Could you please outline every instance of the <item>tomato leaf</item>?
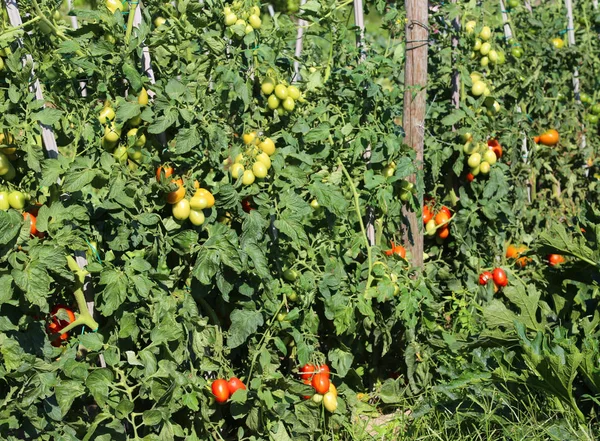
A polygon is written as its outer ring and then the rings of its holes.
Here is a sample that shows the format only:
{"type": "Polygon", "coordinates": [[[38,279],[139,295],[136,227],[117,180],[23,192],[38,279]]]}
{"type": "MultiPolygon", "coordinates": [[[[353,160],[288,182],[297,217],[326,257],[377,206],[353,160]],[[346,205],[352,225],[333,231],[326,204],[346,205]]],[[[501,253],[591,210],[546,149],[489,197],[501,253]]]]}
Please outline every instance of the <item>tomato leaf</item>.
{"type": "Polygon", "coordinates": [[[257,332],[258,328],[264,324],[263,316],[260,311],[240,310],[234,310],[230,315],[231,325],[228,332],[227,345],[230,348],[235,348],[245,343],[249,336],[257,332]]]}

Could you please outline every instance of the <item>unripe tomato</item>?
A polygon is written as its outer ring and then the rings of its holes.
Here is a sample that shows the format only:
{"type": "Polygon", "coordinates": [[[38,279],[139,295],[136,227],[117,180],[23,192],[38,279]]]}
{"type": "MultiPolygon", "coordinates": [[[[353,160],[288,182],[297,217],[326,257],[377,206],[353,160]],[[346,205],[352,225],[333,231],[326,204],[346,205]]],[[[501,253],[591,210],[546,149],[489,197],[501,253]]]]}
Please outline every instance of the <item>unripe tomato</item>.
{"type": "Polygon", "coordinates": [[[435,235],[437,230],[437,228],[436,223],[434,219],[430,219],[425,226],[425,230],[427,235],[430,236],[430,237],[435,235]]]}
{"type": "Polygon", "coordinates": [[[105,125],[109,122],[114,120],[116,115],[114,110],[110,107],[104,107],[99,114],[98,118],[101,124],[105,125]]]}
{"type": "Polygon", "coordinates": [[[490,165],[494,165],[497,161],[497,157],[495,152],[493,150],[489,149],[483,153],[482,157],[482,161],[484,161],[490,164],[490,165]]]}
{"type": "Polygon", "coordinates": [[[236,377],[232,377],[228,382],[228,388],[230,395],[232,395],[239,389],[247,390],[245,389],[247,389],[244,383],[236,377]]]}
{"type": "Polygon", "coordinates": [[[312,401],[318,404],[322,402],[323,400],[323,395],[316,393],[312,396],[312,401]]]}
{"type": "Polygon", "coordinates": [[[10,207],[18,210],[22,210],[24,208],[27,201],[27,197],[20,191],[11,191],[8,196],[8,200],[10,207]]]}
{"type": "Polygon", "coordinates": [[[484,82],[480,80],[477,80],[473,82],[471,91],[473,95],[477,97],[483,95],[486,88],[486,86],[484,82]]]}
{"type": "Polygon", "coordinates": [[[128,158],[127,148],[124,146],[119,146],[113,153],[114,158],[119,162],[119,163],[124,164],[127,162],[128,158]]]}
{"type": "Polygon", "coordinates": [[[178,220],[182,221],[188,219],[191,211],[190,203],[188,199],[183,199],[173,205],[172,210],[173,216],[178,220]]]}
{"type": "Polygon", "coordinates": [[[332,393],[337,396],[338,394],[338,392],[336,386],[332,383],[330,384],[329,393],[332,393]]]}
{"type": "Polygon", "coordinates": [[[242,184],[247,186],[253,184],[255,180],[255,176],[253,172],[250,170],[245,170],[242,176],[242,184]]]}
{"type": "Polygon", "coordinates": [[[480,172],[483,175],[488,175],[490,171],[491,167],[489,163],[485,161],[482,161],[479,166],[480,172]]]}
{"type": "Polygon", "coordinates": [[[274,110],[279,108],[280,102],[279,98],[276,95],[272,94],[274,95],[270,95],[267,101],[267,106],[268,104],[269,109],[274,110]]]}
{"type": "Polygon", "coordinates": [[[478,51],[480,50],[482,45],[482,41],[480,39],[476,39],[474,44],[473,47],[473,51],[478,51]]]}
{"type": "Polygon", "coordinates": [[[287,88],[288,96],[292,98],[293,100],[297,100],[300,98],[301,94],[300,90],[295,86],[292,85],[287,88]]]}
{"type": "Polygon", "coordinates": [[[5,175],[9,172],[11,165],[11,164],[8,158],[5,154],[1,153],[0,154],[0,176],[5,175]]]}
{"type": "Polygon", "coordinates": [[[281,100],[285,100],[288,96],[288,91],[287,87],[283,84],[278,84],[275,88],[274,92],[275,92],[276,97],[281,100]]]}
{"type": "Polygon", "coordinates": [[[260,29],[262,21],[261,20],[259,16],[257,15],[252,14],[248,19],[249,24],[254,30],[260,29]]]}
{"type": "Polygon", "coordinates": [[[250,9],[250,13],[251,15],[255,15],[260,16],[260,10],[259,6],[255,5],[253,5],[250,9]]]}
{"type": "Polygon", "coordinates": [[[105,130],[104,139],[110,143],[116,143],[119,139],[121,134],[121,130],[116,127],[114,123],[110,123],[112,124],[106,126],[105,130]]]}
{"type": "Polygon", "coordinates": [[[483,56],[480,60],[480,64],[482,67],[486,67],[488,66],[490,61],[488,57],[489,56],[483,56]]]}
{"type": "Polygon", "coordinates": [[[236,15],[235,14],[230,12],[231,13],[226,14],[224,18],[224,24],[227,26],[232,26],[236,23],[238,19],[236,15]]]}
{"type": "Polygon", "coordinates": [[[272,156],[275,152],[276,148],[274,143],[270,138],[266,138],[260,143],[258,147],[265,153],[270,156],[272,156]]]}
{"type": "Polygon", "coordinates": [[[249,145],[254,144],[257,140],[257,134],[254,130],[253,132],[247,133],[242,136],[242,141],[243,139],[244,144],[249,145]]]}
{"type": "Polygon", "coordinates": [[[295,103],[293,99],[290,97],[286,97],[288,98],[284,99],[282,105],[285,110],[289,112],[293,111],[295,107],[295,103]]]}
{"type": "Polygon", "coordinates": [[[326,394],[329,390],[330,382],[328,375],[324,373],[319,372],[312,377],[311,384],[317,393],[322,395],[326,394]]]}
{"type": "Polygon", "coordinates": [[[508,0],[507,2],[507,6],[510,8],[515,8],[519,6],[519,0],[508,0]]]}
{"type": "Polygon", "coordinates": [[[313,364],[309,363],[306,364],[300,368],[300,376],[302,380],[311,380],[313,376],[316,372],[316,368],[313,364]]]}
{"type": "Polygon", "coordinates": [[[256,178],[263,179],[267,176],[268,173],[267,168],[262,162],[258,161],[257,161],[253,164],[252,171],[252,172],[256,178]]]}
{"type": "Polygon", "coordinates": [[[487,271],[486,271],[479,276],[479,284],[483,286],[487,284],[489,281],[493,279],[493,276],[491,272],[487,271]]]}
{"type": "Polygon", "coordinates": [[[208,201],[205,195],[203,194],[199,194],[201,195],[195,194],[190,200],[190,205],[191,209],[196,210],[202,210],[208,207],[208,201]]]}
{"type": "Polygon", "coordinates": [[[256,156],[256,159],[257,161],[263,163],[267,170],[269,170],[271,167],[272,163],[270,157],[266,153],[262,152],[256,156]]]}
{"type": "Polygon", "coordinates": [[[313,199],[310,203],[311,207],[314,210],[318,210],[320,207],[320,205],[317,199],[313,199]]]}
{"type": "Polygon", "coordinates": [[[119,0],[105,0],[105,4],[108,10],[113,14],[118,10],[123,11],[124,7],[123,3],[119,0]]]}
{"type": "Polygon", "coordinates": [[[144,106],[148,105],[149,101],[149,96],[146,89],[143,86],[138,96],[138,104],[143,107],[144,106]]]}
{"type": "Polygon", "coordinates": [[[262,83],[261,85],[261,89],[262,93],[266,95],[270,95],[274,92],[275,84],[274,80],[270,78],[266,78],[262,83]]]}
{"type": "Polygon", "coordinates": [[[291,282],[295,282],[297,280],[298,276],[297,272],[291,269],[286,269],[283,273],[283,278],[287,281],[291,282]]]}
{"type": "Polygon", "coordinates": [[[211,386],[212,394],[214,395],[215,399],[218,403],[223,403],[227,401],[230,397],[229,386],[227,381],[223,379],[214,380],[211,386]]]}
{"type": "Polygon", "coordinates": [[[204,213],[200,210],[190,209],[189,218],[190,222],[195,226],[199,226],[201,225],[205,222],[205,218],[204,213]]]}
{"type": "Polygon", "coordinates": [[[479,37],[484,41],[486,41],[490,39],[491,37],[491,31],[490,27],[486,26],[484,26],[481,30],[479,34],[479,37]]]}
{"type": "Polygon", "coordinates": [[[511,49],[511,53],[513,56],[514,57],[518,59],[522,57],[523,53],[523,49],[520,47],[514,47],[511,49]]]}
{"type": "Polygon", "coordinates": [[[9,200],[9,196],[8,192],[4,191],[0,191],[0,210],[5,211],[9,209],[10,207],[9,200]]]}
{"type": "Polygon", "coordinates": [[[158,28],[166,23],[166,19],[164,17],[160,16],[159,16],[155,18],[154,23],[155,27],[158,28]]]}
{"type": "Polygon", "coordinates": [[[482,157],[481,154],[476,152],[476,153],[471,154],[469,158],[468,159],[468,166],[472,168],[474,168],[480,165],[482,157]]]}
{"type": "Polygon", "coordinates": [[[491,49],[488,55],[489,61],[489,62],[494,63],[495,63],[498,61],[499,57],[498,52],[492,49],[492,51],[491,49]]]}
{"type": "Polygon", "coordinates": [[[505,272],[502,268],[495,268],[492,273],[494,282],[497,286],[502,287],[507,286],[508,282],[506,273],[505,272]]]}
{"type": "Polygon", "coordinates": [[[486,42],[482,44],[480,50],[479,50],[481,55],[484,56],[486,56],[491,50],[491,44],[487,42],[486,42]]]}
{"type": "Polygon", "coordinates": [[[551,42],[555,49],[559,49],[563,48],[565,44],[563,39],[558,37],[551,39],[551,42]]]}
{"type": "Polygon", "coordinates": [[[231,173],[233,178],[236,179],[243,175],[244,171],[244,166],[238,163],[234,163],[231,168],[231,173]]]}
{"type": "Polygon", "coordinates": [[[338,404],[337,395],[330,392],[327,392],[323,397],[323,405],[327,411],[331,413],[335,412],[338,406],[338,404]]]}
{"type": "Polygon", "coordinates": [[[286,319],[287,315],[286,313],[282,312],[280,313],[278,313],[276,319],[278,320],[276,321],[282,322],[286,319]]]}
{"type": "Polygon", "coordinates": [[[476,25],[476,21],[472,20],[470,21],[468,21],[465,26],[465,30],[467,34],[471,34],[474,32],[476,25]]]}

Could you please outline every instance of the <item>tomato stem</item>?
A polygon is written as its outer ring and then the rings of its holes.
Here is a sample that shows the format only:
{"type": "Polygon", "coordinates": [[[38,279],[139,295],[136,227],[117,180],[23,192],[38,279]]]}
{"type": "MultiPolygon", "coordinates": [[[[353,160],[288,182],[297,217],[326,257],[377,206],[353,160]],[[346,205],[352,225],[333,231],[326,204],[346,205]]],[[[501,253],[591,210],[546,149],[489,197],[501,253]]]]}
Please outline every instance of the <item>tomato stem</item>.
{"type": "Polygon", "coordinates": [[[133,29],[133,25],[135,14],[136,9],[138,5],[137,2],[135,3],[131,3],[130,8],[125,38],[125,42],[128,46],[130,40],[132,31],[133,29]]]}
{"type": "Polygon", "coordinates": [[[67,262],[70,269],[74,272],[76,280],[73,293],[77,303],[79,311],[79,315],[76,320],[67,326],[60,330],[60,334],[63,334],[76,327],[82,325],[89,327],[92,331],[96,331],[100,325],[93,319],[88,309],[83,290],[86,276],[90,274],[84,269],[80,268],[75,259],[71,256],[67,256],[67,262]]]}
{"type": "MultiPolygon", "coordinates": [[[[72,39],[66,36],[57,28],[53,22],[46,17],[40,8],[37,0],[33,0],[33,5],[37,15],[52,31],[58,38],[64,41],[72,41],[72,39]]],[[[80,49],[74,52],[80,57],[84,57],[85,55],[80,49]]],[[[29,21],[30,23],[33,19],[29,21]]]]}
{"type": "Polygon", "coordinates": [[[366,285],[365,290],[365,295],[372,284],[373,278],[372,272],[373,270],[372,251],[363,220],[361,213],[360,206],[359,196],[355,186],[350,175],[339,157],[337,161],[341,168],[348,182],[348,184],[352,192],[354,201],[355,209],[358,219],[361,230],[365,243],[367,250],[368,266],[368,276],[366,285]]]}

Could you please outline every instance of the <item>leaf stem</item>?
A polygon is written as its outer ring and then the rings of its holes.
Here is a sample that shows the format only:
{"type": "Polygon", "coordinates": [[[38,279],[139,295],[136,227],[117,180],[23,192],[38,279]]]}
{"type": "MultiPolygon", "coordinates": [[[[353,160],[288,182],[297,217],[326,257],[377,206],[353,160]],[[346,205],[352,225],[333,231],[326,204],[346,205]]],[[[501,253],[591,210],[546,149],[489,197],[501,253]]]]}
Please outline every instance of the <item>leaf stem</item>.
{"type": "Polygon", "coordinates": [[[245,383],[249,383],[252,376],[252,374],[257,357],[263,344],[266,339],[266,336],[271,336],[270,331],[277,317],[281,310],[285,306],[286,300],[285,298],[280,304],[278,309],[273,316],[270,321],[267,329],[263,334],[259,343],[257,349],[254,353],[247,378],[245,383]]]}
{"type": "Polygon", "coordinates": [[[126,45],[128,45],[130,40],[133,28],[134,18],[136,9],[139,5],[136,3],[132,3],[130,6],[130,11],[129,11],[127,27],[126,31],[125,40],[126,45]]]}
{"type": "Polygon", "coordinates": [[[365,243],[367,249],[368,267],[368,276],[366,285],[365,290],[365,294],[369,289],[372,283],[373,279],[372,273],[373,269],[372,255],[372,251],[360,210],[360,205],[359,196],[355,186],[350,175],[342,162],[340,158],[337,159],[338,164],[341,168],[348,182],[348,184],[352,192],[354,201],[355,209],[358,219],[361,230],[365,243]]]}

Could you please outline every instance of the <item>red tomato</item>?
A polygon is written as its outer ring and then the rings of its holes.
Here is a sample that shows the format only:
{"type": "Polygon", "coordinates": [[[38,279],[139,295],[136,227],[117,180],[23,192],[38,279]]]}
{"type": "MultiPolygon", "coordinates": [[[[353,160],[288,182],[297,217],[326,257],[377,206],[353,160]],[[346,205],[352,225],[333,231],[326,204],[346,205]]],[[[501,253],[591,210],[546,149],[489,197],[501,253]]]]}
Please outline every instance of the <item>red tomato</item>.
{"type": "MultiPolygon", "coordinates": [[[[303,382],[306,385],[311,385],[311,380],[309,379],[304,379],[303,382]]],[[[306,401],[306,399],[310,399],[312,397],[308,395],[304,395],[303,397],[306,401]]]]}
{"type": "Polygon", "coordinates": [[[233,395],[236,390],[240,389],[246,390],[246,387],[244,383],[236,377],[232,377],[228,382],[228,389],[230,394],[233,395]]]}
{"type": "Polygon", "coordinates": [[[491,139],[487,141],[488,147],[490,149],[495,153],[497,158],[499,159],[502,157],[503,151],[502,147],[496,139],[491,139]]]}
{"type": "Polygon", "coordinates": [[[443,207],[440,210],[440,212],[442,212],[446,214],[449,218],[453,216],[452,215],[451,212],[449,208],[445,206],[441,206],[443,207]]]}
{"type": "Polygon", "coordinates": [[[489,281],[493,279],[493,276],[491,272],[487,271],[486,271],[479,276],[479,284],[482,285],[486,285],[489,281]]]}
{"type": "Polygon", "coordinates": [[[328,365],[324,364],[323,364],[318,367],[318,372],[326,375],[329,380],[330,377],[330,369],[328,365]]]}
{"type": "Polygon", "coordinates": [[[386,256],[391,256],[395,254],[399,255],[400,257],[405,258],[406,254],[406,251],[404,247],[400,245],[395,245],[393,241],[391,241],[391,249],[385,251],[386,256]]]}
{"type": "Polygon", "coordinates": [[[214,380],[211,386],[212,392],[215,398],[218,403],[223,403],[227,401],[230,397],[229,386],[227,381],[223,379],[214,380]]]}
{"type": "Polygon", "coordinates": [[[330,383],[329,374],[319,372],[313,376],[311,383],[313,387],[317,393],[323,395],[329,391],[330,383]]]}
{"type": "Polygon", "coordinates": [[[493,278],[494,282],[497,286],[502,287],[507,286],[508,282],[506,273],[505,272],[502,268],[495,268],[493,271],[493,278]]]}
{"type": "Polygon", "coordinates": [[[30,234],[33,235],[37,235],[38,231],[36,227],[36,216],[30,213],[24,212],[23,215],[25,222],[30,222],[30,234]]]}
{"type": "Polygon", "coordinates": [[[449,238],[449,227],[446,225],[437,230],[437,236],[441,239],[446,239],[448,236],[449,238]]]}
{"type": "Polygon", "coordinates": [[[437,213],[434,219],[437,226],[438,225],[446,224],[449,221],[450,217],[446,212],[442,211],[441,211],[437,213]]]}
{"type": "MultiPolygon", "coordinates": [[[[67,326],[75,320],[75,316],[72,310],[66,306],[60,305],[55,305],[51,311],[51,322],[48,326],[48,331],[51,335],[54,334],[58,334],[63,328],[67,326]],[[60,310],[64,310],[67,314],[68,318],[67,320],[63,319],[59,319],[56,315],[60,310]]],[[[55,339],[52,340],[51,344],[56,347],[61,346],[62,342],[66,341],[69,336],[67,332],[60,335],[55,339]]]]}
{"type": "Polygon", "coordinates": [[[472,182],[474,179],[475,178],[473,174],[472,173],[468,173],[466,176],[466,180],[469,182],[472,182]]]}
{"type": "Polygon", "coordinates": [[[300,375],[302,379],[306,381],[306,380],[310,381],[315,373],[316,373],[316,368],[313,364],[309,363],[306,364],[300,368],[300,375]]]}
{"type": "Polygon", "coordinates": [[[549,266],[553,267],[561,264],[565,262],[565,258],[561,255],[557,254],[551,254],[547,256],[547,258],[549,266]]]}
{"type": "Polygon", "coordinates": [[[241,202],[243,210],[247,213],[248,213],[256,208],[253,208],[251,198],[249,197],[245,198],[241,202]]]}
{"type": "Polygon", "coordinates": [[[426,224],[433,218],[433,214],[430,209],[429,206],[425,205],[423,208],[423,223],[426,224]]]}

